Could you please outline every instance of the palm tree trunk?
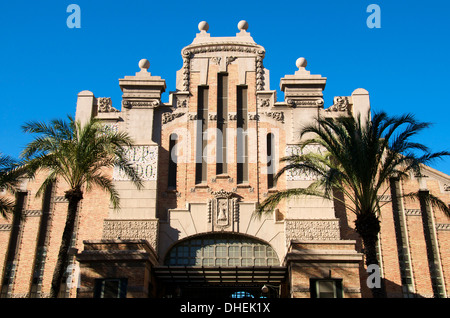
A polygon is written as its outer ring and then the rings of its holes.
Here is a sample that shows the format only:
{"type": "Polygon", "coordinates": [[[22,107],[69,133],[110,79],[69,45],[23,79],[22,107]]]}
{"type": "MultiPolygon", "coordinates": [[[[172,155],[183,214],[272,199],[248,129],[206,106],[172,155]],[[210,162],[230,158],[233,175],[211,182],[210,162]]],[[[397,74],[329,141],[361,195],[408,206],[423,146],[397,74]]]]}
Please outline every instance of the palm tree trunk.
{"type": "MultiPolygon", "coordinates": [[[[356,231],[359,233],[363,241],[364,246],[365,262],[366,266],[374,265],[379,266],[377,255],[376,245],[378,240],[378,234],[380,230],[380,222],[377,216],[372,212],[365,213],[358,214],[355,224],[356,231]]],[[[374,298],[384,298],[385,296],[383,286],[375,287],[377,286],[369,286],[370,289],[374,298]]]]}
{"type": "Polygon", "coordinates": [[[68,212],[59,252],[57,262],[55,268],[51,285],[50,298],[57,298],[59,294],[62,281],[66,269],[67,269],[69,258],[68,252],[70,247],[74,231],[76,217],[77,215],[78,205],[82,198],[82,191],[79,189],[72,189],[66,192],[65,196],[69,203],[68,206],[68,212]]]}

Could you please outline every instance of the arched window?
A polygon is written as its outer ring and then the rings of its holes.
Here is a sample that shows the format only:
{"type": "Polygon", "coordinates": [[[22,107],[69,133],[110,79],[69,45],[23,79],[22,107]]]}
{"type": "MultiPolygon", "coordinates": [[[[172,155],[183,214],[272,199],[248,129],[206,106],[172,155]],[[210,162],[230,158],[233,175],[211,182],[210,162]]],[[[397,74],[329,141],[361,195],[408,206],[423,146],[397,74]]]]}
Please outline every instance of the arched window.
{"type": "Polygon", "coordinates": [[[225,267],[266,266],[279,266],[280,264],[276,253],[270,245],[256,239],[234,234],[211,234],[207,235],[194,237],[180,242],[173,247],[166,256],[165,265],[174,266],[198,266],[213,267],[218,266],[225,267]]]}
{"type": "Polygon", "coordinates": [[[169,161],[168,182],[168,189],[176,189],[177,171],[177,149],[176,145],[178,140],[178,135],[174,133],[170,135],[169,150],[169,161]]]}

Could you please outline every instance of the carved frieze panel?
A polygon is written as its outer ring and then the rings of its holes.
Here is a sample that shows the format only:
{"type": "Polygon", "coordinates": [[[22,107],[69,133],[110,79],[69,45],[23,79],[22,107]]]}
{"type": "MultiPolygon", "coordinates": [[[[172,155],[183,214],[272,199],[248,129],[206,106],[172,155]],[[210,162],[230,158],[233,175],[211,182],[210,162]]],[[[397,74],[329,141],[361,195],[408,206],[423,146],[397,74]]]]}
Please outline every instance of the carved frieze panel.
{"type": "Polygon", "coordinates": [[[264,112],[264,116],[265,114],[266,116],[281,122],[284,123],[284,112],[280,111],[278,112],[264,112]]]}
{"type": "Polygon", "coordinates": [[[162,124],[165,124],[170,122],[175,119],[184,115],[185,114],[184,112],[180,112],[174,113],[167,112],[162,114],[162,124]]]}
{"type": "Polygon", "coordinates": [[[105,220],[103,226],[103,239],[143,239],[147,240],[152,247],[157,251],[158,235],[158,220],[105,220]]]}
{"type": "MultiPolygon", "coordinates": [[[[125,154],[129,162],[134,165],[138,173],[143,181],[156,180],[157,172],[158,146],[135,146],[131,147],[128,147],[125,154]]],[[[115,167],[113,171],[113,180],[118,181],[130,181],[129,177],[122,170],[117,167],[115,167]]]]}
{"type": "Polygon", "coordinates": [[[324,219],[312,220],[301,220],[285,219],[285,233],[287,245],[292,240],[322,241],[335,240],[339,240],[340,238],[339,220],[333,219],[328,220],[324,219]]]}

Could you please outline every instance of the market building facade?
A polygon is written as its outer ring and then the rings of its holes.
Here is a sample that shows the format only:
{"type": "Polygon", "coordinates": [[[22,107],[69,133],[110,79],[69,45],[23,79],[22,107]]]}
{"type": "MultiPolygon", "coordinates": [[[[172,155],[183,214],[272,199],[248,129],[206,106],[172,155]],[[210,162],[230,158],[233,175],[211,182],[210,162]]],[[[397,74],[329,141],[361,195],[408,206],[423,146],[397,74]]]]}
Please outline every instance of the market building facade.
{"type": "MultiPolygon", "coordinates": [[[[61,297],[146,297],[281,297],[285,298],[328,297],[358,298],[371,296],[367,283],[368,273],[364,265],[361,242],[354,230],[354,216],[336,201],[310,197],[289,200],[280,204],[273,214],[257,217],[254,212],[258,204],[271,194],[283,189],[309,186],[314,175],[288,173],[276,181],[274,176],[281,166],[280,158],[301,151],[320,151],[319,146],[300,150],[298,132],[303,124],[309,123],[318,115],[333,117],[366,114],[370,109],[369,93],[364,89],[355,89],[351,95],[334,97],[333,105],[325,107],[323,96],[327,78],[308,72],[306,60],[300,57],[296,62],[297,70],[279,80],[284,99],[278,102],[276,92],[269,87],[269,71],[264,65],[265,48],[254,41],[249,32],[247,22],[241,20],[235,37],[211,37],[206,21],[199,24],[199,31],[192,43],[182,49],[183,67],[176,73],[176,89],[169,94],[169,102],[162,102],[161,95],[166,89],[165,80],[149,72],[149,61],[139,60],[140,71],[118,80],[123,93],[121,107],[114,108],[109,97],[96,97],[90,90],[78,93],[76,119],[85,122],[93,117],[101,119],[107,129],[128,132],[135,144],[127,153],[142,177],[144,188],[139,191],[119,169],[109,171],[121,197],[121,210],[111,208],[108,194],[96,189],[85,194],[79,209],[76,229],[70,254],[71,260],[61,293],[61,297]]],[[[383,207],[378,247],[382,286],[388,297],[448,297],[450,283],[450,222],[441,212],[419,202],[409,202],[400,198],[401,194],[416,189],[432,193],[450,204],[450,176],[425,166],[423,177],[412,176],[407,181],[392,180],[381,200],[390,202],[383,207]]],[[[0,222],[1,297],[47,297],[67,211],[64,182],[56,182],[40,198],[34,196],[45,175],[24,181],[16,202],[24,217],[0,222]]]]}

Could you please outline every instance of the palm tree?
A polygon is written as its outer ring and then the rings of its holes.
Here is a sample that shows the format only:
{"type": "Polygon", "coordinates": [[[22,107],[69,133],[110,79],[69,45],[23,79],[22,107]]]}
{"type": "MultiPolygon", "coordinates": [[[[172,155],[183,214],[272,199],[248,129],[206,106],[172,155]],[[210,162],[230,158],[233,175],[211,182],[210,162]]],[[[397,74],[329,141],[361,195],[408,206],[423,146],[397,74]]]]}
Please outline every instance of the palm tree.
{"type": "MultiPolygon", "coordinates": [[[[375,113],[372,119],[369,112],[365,120],[361,120],[361,116],[353,117],[324,118],[319,116],[316,121],[301,130],[300,135],[306,139],[300,146],[304,148],[309,145],[319,146],[323,151],[288,156],[282,159],[287,164],[277,172],[275,178],[279,178],[284,173],[291,170],[315,174],[315,179],[308,187],[283,190],[270,196],[259,205],[256,212],[260,215],[272,211],[284,199],[306,195],[318,196],[336,200],[356,215],[355,229],[363,241],[366,265],[377,264],[376,245],[380,228],[380,208],[386,203],[380,201],[380,197],[390,187],[386,186],[391,178],[407,178],[409,171],[419,175],[423,165],[433,160],[450,154],[449,152],[430,153],[429,149],[422,144],[411,141],[412,137],[430,125],[416,121],[413,115],[409,114],[397,117],[390,117],[384,112],[375,113]],[[334,196],[335,191],[340,192],[344,196],[334,196]]],[[[440,208],[450,217],[449,206],[431,194],[427,197],[429,203],[440,208]]],[[[372,288],[373,297],[382,297],[381,288],[372,288]]],[[[404,197],[420,199],[419,192],[405,194],[404,197]]]]}
{"type": "MultiPolygon", "coordinates": [[[[17,190],[21,178],[23,174],[23,171],[19,169],[19,164],[11,157],[0,153],[0,190],[5,190],[10,193],[14,194],[17,190]]],[[[8,218],[8,214],[13,213],[15,204],[13,200],[6,197],[0,197],[0,215],[4,218],[8,218]]]]}
{"type": "Polygon", "coordinates": [[[142,188],[142,182],[135,169],[127,160],[125,153],[127,148],[132,146],[132,140],[126,133],[107,131],[98,119],[93,119],[83,125],[68,115],[68,120],[52,120],[49,124],[33,121],[25,124],[22,128],[27,133],[37,134],[36,138],[27,145],[20,156],[27,160],[28,170],[34,175],[40,170],[47,171],[48,175],[38,190],[37,195],[42,194],[48,185],[52,184],[58,180],[63,180],[68,185],[68,189],[65,193],[65,197],[68,201],[68,211],[57,261],[54,272],[51,287],[50,297],[54,298],[58,297],[63,276],[69,261],[68,252],[73,234],[76,217],[79,204],[83,197],[83,193],[91,190],[93,186],[98,186],[107,192],[114,207],[119,209],[119,196],[110,177],[106,173],[110,168],[117,166],[125,172],[138,188],[142,188]]]}

